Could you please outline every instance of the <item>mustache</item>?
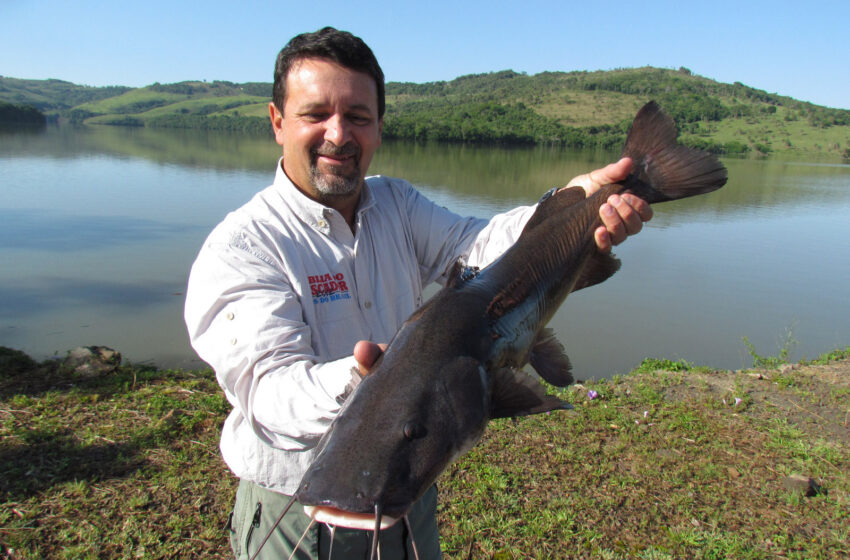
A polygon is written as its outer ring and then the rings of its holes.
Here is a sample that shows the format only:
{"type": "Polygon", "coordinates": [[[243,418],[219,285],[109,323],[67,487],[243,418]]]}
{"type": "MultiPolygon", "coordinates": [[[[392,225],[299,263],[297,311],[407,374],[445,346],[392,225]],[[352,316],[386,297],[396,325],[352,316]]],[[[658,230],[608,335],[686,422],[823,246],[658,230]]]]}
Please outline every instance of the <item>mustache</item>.
{"type": "Polygon", "coordinates": [[[340,157],[345,157],[352,156],[359,157],[360,151],[359,147],[355,144],[350,142],[340,146],[338,146],[330,142],[324,142],[323,144],[313,149],[312,154],[314,158],[321,156],[340,157]]]}

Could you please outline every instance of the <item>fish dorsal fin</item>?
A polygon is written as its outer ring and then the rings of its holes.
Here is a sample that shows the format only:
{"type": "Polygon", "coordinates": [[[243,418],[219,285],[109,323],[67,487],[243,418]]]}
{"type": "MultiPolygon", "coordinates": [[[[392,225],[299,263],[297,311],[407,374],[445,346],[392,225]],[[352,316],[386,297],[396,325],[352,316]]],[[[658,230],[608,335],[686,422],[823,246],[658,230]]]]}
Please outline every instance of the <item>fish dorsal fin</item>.
{"type": "Polygon", "coordinates": [[[521,416],[561,409],[572,409],[570,404],[546,393],[545,389],[539,381],[526,372],[509,368],[499,368],[492,372],[493,382],[491,401],[491,418],[501,418],[521,416]]]}
{"type": "Polygon", "coordinates": [[[596,251],[589,258],[582,271],[572,290],[574,292],[578,290],[598,284],[608,279],[620,269],[621,261],[609,253],[604,253],[596,251]]]}
{"type": "Polygon", "coordinates": [[[562,387],[570,384],[573,380],[571,372],[572,366],[563,346],[550,328],[544,328],[538,335],[530,353],[529,362],[538,374],[549,383],[562,387]]]}
{"type": "Polygon", "coordinates": [[[465,260],[462,258],[458,258],[452,267],[445,287],[457,287],[474,278],[479,274],[480,270],[478,267],[473,267],[467,266],[465,260]]]}
{"type": "Polygon", "coordinates": [[[561,211],[565,208],[578,203],[586,199],[586,191],[581,187],[568,187],[570,188],[552,189],[545,194],[540,200],[534,213],[524,227],[523,232],[529,231],[542,223],[551,216],[561,211]]]}

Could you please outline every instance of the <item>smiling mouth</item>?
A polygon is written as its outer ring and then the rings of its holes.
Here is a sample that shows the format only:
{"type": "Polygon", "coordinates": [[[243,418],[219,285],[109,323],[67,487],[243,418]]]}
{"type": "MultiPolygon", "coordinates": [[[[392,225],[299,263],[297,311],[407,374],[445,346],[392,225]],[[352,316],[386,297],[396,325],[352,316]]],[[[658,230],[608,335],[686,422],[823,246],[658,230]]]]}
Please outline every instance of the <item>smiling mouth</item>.
{"type": "Polygon", "coordinates": [[[321,162],[322,163],[332,165],[342,165],[346,164],[350,162],[356,162],[354,155],[338,156],[340,155],[328,155],[319,153],[321,154],[317,154],[316,159],[317,163],[321,162]]]}
{"type": "Polygon", "coordinates": [[[348,143],[339,147],[326,142],[312,151],[312,155],[315,162],[320,162],[330,165],[344,165],[350,162],[354,162],[356,164],[359,160],[359,149],[354,143],[348,143]]]}

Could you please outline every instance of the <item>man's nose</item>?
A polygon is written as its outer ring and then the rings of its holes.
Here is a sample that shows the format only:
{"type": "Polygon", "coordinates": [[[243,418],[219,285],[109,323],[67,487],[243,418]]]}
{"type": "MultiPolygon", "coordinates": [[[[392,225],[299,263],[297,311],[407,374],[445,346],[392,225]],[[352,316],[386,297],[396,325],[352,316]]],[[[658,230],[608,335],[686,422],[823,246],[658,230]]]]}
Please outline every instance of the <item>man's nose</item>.
{"type": "Polygon", "coordinates": [[[337,146],[343,146],[350,140],[350,132],[348,124],[343,115],[334,114],[326,122],[326,127],[324,136],[325,140],[331,142],[337,146]]]}

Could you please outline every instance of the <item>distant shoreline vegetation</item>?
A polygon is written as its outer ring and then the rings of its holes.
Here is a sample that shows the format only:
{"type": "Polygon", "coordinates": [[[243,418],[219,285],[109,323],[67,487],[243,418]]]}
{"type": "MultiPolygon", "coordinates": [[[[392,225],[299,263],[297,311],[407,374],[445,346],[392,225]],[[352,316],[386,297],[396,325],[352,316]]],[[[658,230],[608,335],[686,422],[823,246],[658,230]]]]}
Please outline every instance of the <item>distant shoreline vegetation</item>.
{"type": "MultiPolygon", "coordinates": [[[[489,103],[442,107],[435,110],[397,110],[386,114],[383,134],[385,138],[404,140],[503,145],[559,145],[567,148],[616,150],[623,146],[631,119],[615,124],[575,127],[565,126],[553,120],[542,117],[520,102],[513,105],[489,103]]],[[[705,139],[683,139],[684,144],[718,154],[745,154],[751,150],[748,145],[735,141],[720,143],[705,139]]]]}
{"type": "MultiPolygon", "coordinates": [[[[128,115],[116,116],[100,120],[93,124],[120,126],[160,128],[232,131],[256,134],[271,133],[268,119],[257,117],[245,117],[221,115],[217,116],[172,114],[153,117],[149,119],[143,119],[128,115]]],[[[71,119],[78,123],[85,122],[85,119],[71,119]]]]}
{"type": "Polygon", "coordinates": [[[15,125],[38,126],[44,126],[47,121],[46,116],[34,107],[27,105],[17,105],[0,101],[0,125],[15,125]]]}
{"type": "MultiPolygon", "coordinates": [[[[384,137],[388,139],[498,145],[556,145],[570,148],[619,149],[636,110],[651,98],[658,102],[679,126],[681,143],[719,154],[762,156],[785,154],[806,157],[850,159],[850,110],[827,108],[745,86],[741,83],[725,84],[692,74],[686,67],[676,70],[647,67],[591,72],[545,72],[531,76],[510,70],[457,77],[453,80],[421,84],[388,82],[384,137]]],[[[142,88],[82,86],[59,80],[28,80],[0,77],[0,101],[18,106],[25,104],[54,119],[60,117],[75,123],[232,131],[271,135],[267,116],[272,84],[256,82],[238,84],[225,81],[154,84],[142,88]]]]}

